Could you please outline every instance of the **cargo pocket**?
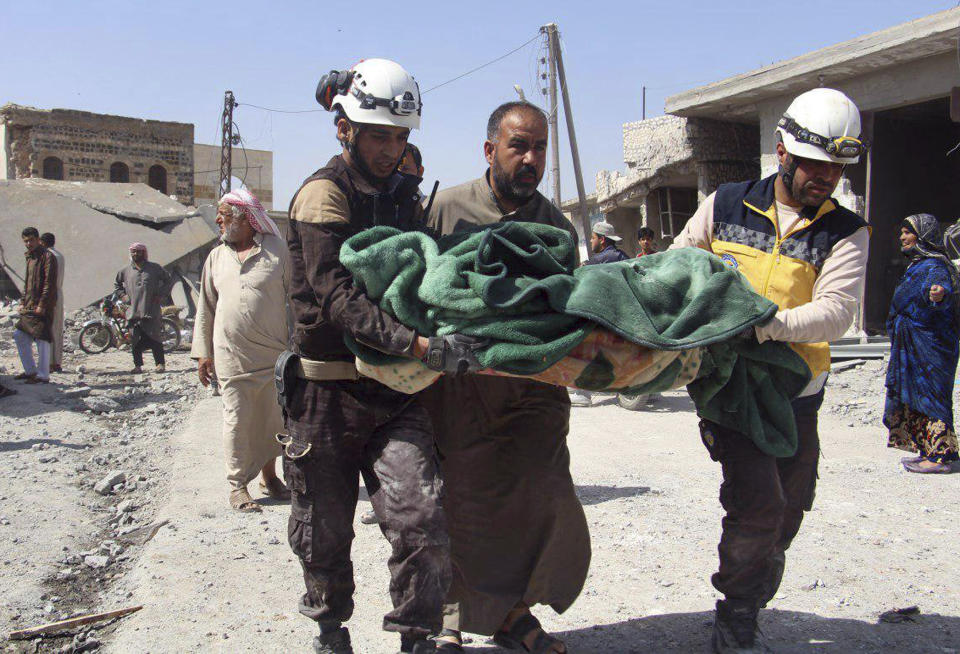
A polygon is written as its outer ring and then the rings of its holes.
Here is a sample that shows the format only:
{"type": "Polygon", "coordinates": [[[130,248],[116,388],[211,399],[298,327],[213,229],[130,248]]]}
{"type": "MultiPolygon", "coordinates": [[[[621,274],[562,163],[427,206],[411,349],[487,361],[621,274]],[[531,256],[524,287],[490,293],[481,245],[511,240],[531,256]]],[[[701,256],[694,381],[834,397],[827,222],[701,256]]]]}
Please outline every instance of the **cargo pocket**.
{"type": "Polygon", "coordinates": [[[313,503],[311,499],[294,491],[291,500],[291,513],[288,525],[288,540],[292,551],[303,561],[307,563],[313,563],[313,526],[312,522],[313,508],[313,503]]]}

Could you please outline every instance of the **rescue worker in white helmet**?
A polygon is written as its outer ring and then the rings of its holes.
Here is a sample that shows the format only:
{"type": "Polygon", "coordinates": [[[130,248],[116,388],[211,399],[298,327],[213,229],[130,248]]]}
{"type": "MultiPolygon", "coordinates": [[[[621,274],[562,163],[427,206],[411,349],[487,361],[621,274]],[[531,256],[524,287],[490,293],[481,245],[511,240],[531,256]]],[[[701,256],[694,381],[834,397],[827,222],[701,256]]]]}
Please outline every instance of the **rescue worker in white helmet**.
{"type": "Polygon", "coordinates": [[[671,247],[697,246],[712,252],[745,275],[755,290],[779,305],[773,319],[744,337],[787,342],[806,362],[812,374],[809,384],[793,402],[798,438],[796,453],[786,458],[773,457],[744,435],[707,421],[700,422],[701,437],[712,458],[722,464],[723,481],[719,498],[726,512],[719,548],[719,571],[712,576],[712,583],[725,597],[717,603],[712,640],[714,651],[724,653],[770,652],[757,627],[758,612],[774,597],[780,585],[787,551],[814,499],[819,453],[817,418],[830,365],[828,342],[842,336],[853,322],[860,300],[870,231],[862,218],[830,198],[847,164],[856,163],[866,149],[860,138],[860,117],[856,105],[839,90],[818,88],[799,95],[788,107],[776,127],[778,172],[762,180],[722,185],[702,203],[671,247]]]}
{"type": "Polygon", "coordinates": [[[333,71],[322,79],[316,92],[319,103],[333,113],[342,152],[306,180],[291,202],[288,241],[293,269],[290,300],[295,320],[294,353],[285,353],[277,363],[277,379],[289,434],[282,436],[284,475],[292,494],[288,534],[291,547],[301,562],[306,588],[298,610],[320,624],[313,651],[322,654],[353,654],[346,622],[352,615],[354,583],[350,554],[359,475],[363,478],[379,523],[392,548],[390,560],[392,610],[384,616],[383,629],[401,634],[401,652],[432,653],[436,644],[427,637],[441,627],[443,602],[451,579],[448,536],[439,494],[440,482],[430,418],[413,398],[357,374],[354,356],[344,343],[345,335],[388,354],[422,357],[432,353],[430,362],[438,369],[468,370],[476,364],[469,353],[458,352],[451,337],[427,339],[396,321],[356,287],[338,257],[344,240],[373,225],[390,225],[406,231],[419,228],[423,212],[417,199],[418,177],[396,173],[411,130],[420,126],[421,104],[417,83],[399,64],[385,59],[368,59],[345,71],[333,71]]]}

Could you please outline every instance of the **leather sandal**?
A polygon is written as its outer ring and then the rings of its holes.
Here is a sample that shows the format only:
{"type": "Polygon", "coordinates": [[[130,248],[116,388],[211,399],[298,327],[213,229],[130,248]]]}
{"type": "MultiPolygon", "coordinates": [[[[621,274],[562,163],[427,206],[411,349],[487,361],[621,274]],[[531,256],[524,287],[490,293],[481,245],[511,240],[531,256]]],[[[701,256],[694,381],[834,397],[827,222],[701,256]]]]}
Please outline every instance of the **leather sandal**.
{"type": "Polygon", "coordinates": [[[253,500],[246,488],[241,488],[232,490],[229,497],[230,506],[237,511],[247,513],[262,512],[262,509],[258,503],[253,500]]]}
{"type": "Polygon", "coordinates": [[[465,651],[462,644],[460,632],[449,629],[443,629],[437,638],[434,639],[436,646],[436,652],[447,654],[459,654],[465,651]]]}
{"type": "Polygon", "coordinates": [[[561,654],[566,654],[567,650],[566,645],[561,641],[543,630],[541,623],[532,614],[528,612],[514,622],[508,630],[501,630],[495,633],[493,637],[494,643],[503,648],[530,652],[530,654],[552,654],[556,651],[554,647],[557,643],[561,645],[561,654]],[[523,641],[532,631],[540,631],[534,641],[532,649],[528,648],[523,641]]]}

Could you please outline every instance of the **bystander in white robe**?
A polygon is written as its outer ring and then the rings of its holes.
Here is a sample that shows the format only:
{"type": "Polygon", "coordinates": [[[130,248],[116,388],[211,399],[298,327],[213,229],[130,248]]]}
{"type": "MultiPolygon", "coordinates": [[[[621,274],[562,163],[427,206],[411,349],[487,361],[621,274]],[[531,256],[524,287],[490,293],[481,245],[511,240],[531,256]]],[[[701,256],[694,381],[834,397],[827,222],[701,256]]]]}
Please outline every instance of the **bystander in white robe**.
{"type": "Polygon", "coordinates": [[[274,436],[284,428],[273,380],[274,363],[289,343],[289,322],[286,301],[291,269],[286,243],[276,235],[259,233],[254,236],[255,246],[241,264],[235,249],[223,243],[212,250],[204,265],[191,354],[193,359],[212,358],[222,392],[224,445],[228,480],[233,489],[243,488],[255,478],[265,464],[280,455],[281,449],[274,436]]]}

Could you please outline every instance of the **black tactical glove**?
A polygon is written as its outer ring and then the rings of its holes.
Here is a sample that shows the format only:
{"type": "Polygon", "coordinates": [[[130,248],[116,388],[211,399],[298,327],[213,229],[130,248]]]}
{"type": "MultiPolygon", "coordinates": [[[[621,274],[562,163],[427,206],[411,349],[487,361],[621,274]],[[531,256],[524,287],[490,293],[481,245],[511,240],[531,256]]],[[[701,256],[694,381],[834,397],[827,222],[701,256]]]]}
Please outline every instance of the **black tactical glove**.
{"type": "Polygon", "coordinates": [[[429,338],[429,344],[424,361],[428,368],[449,374],[458,375],[479,370],[483,368],[475,356],[478,351],[489,344],[489,339],[459,334],[450,334],[443,336],[434,336],[429,338]]]}

